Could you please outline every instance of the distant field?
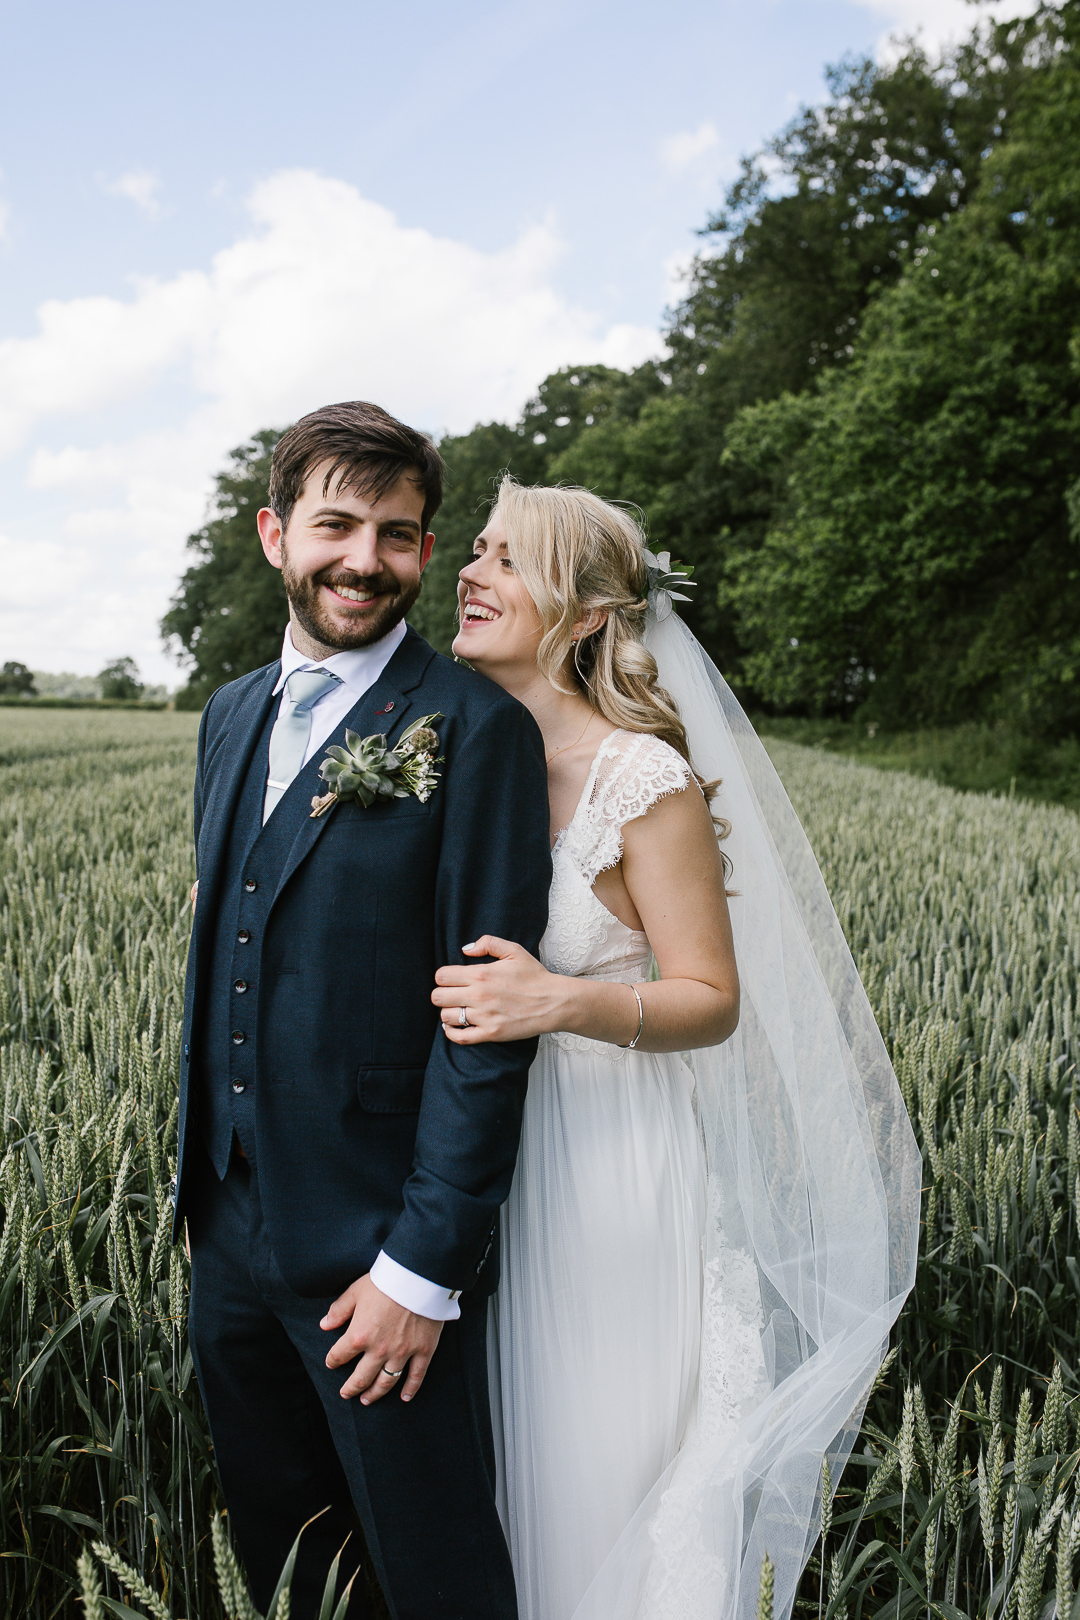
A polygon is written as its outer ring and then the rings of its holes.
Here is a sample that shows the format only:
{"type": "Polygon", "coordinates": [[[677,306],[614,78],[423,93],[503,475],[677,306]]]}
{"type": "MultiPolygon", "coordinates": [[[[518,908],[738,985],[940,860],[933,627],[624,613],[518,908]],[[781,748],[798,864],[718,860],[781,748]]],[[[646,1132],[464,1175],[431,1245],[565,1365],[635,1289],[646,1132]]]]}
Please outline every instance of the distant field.
{"type": "MultiPolygon", "coordinates": [[[[1067,809],[967,794],[773,738],[771,751],[818,855],[880,1021],[926,1155],[923,1252],[917,1288],[894,1338],[900,1353],[876,1395],[838,1497],[822,1575],[813,1562],[804,1583],[807,1620],[818,1611],[819,1579],[830,1619],[985,1616],[992,1578],[1003,1620],[1046,1620],[1072,1603],[1070,1538],[1080,1539],[1075,1487],[1080,1346],[1080,1125],[1077,1065],[1080,946],[1080,818],[1067,809]]],[[[197,715],[0,712],[0,1346],[0,1612],[37,1619],[70,1613],[82,1542],[103,1539],[142,1573],[172,1616],[214,1620],[221,1615],[207,1530],[214,1501],[209,1443],[184,1341],[187,1263],[169,1244],[166,1190],[173,1166],[182,975],[189,921],[191,783],[197,715]]],[[[113,1599],[150,1611],[102,1572],[113,1599]]]]}

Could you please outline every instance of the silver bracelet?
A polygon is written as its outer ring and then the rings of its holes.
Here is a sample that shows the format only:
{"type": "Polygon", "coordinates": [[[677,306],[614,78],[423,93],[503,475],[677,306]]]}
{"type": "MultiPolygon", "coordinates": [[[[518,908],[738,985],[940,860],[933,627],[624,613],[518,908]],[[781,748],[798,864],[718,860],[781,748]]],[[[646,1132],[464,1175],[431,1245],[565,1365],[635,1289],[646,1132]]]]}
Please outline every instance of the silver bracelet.
{"type": "Polygon", "coordinates": [[[624,1045],[620,1043],[621,1049],[630,1050],[636,1047],[642,1033],[643,1027],[643,1006],[642,999],[636,987],[632,985],[630,987],[635,995],[639,1009],[639,1023],[637,1031],[632,1040],[624,1045]]]}

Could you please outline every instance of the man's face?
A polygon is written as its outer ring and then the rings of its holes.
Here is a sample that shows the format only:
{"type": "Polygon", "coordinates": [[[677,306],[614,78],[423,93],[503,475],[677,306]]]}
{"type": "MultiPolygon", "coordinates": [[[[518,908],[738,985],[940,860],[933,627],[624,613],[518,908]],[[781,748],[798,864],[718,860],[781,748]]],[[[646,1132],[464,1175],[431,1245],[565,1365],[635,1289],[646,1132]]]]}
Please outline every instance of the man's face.
{"type": "Polygon", "coordinates": [[[332,486],[324,496],[323,485],[329,463],[324,463],[310,473],[283,534],[277,516],[267,507],[257,514],[260,537],[268,560],[281,571],[289,601],[294,646],[307,657],[324,658],[333,652],[363,647],[383,637],[403,618],[419,594],[421,573],[429,557],[435,536],[422,530],[423,493],[406,474],[379,501],[332,486]]]}

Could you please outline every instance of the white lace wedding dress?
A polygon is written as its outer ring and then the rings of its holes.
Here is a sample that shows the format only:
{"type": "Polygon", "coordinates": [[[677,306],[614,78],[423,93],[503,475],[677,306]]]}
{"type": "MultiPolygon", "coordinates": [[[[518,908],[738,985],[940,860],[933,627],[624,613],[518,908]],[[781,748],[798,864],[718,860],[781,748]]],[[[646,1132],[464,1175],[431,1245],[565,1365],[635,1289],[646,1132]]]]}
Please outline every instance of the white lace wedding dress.
{"type": "MultiPolygon", "coordinates": [[[[787,1620],[819,1521],[823,1455],[839,1481],[894,1322],[915,1277],[922,1164],[898,1084],[813,853],[768,756],[723,678],[659,590],[650,600],[643,640],[687,729],[691,756],[704,779],[723,781],[714,807],[730,822],[731,918],[741,994],[740,1026],[722,1045],[661,1057],[559,1034],[543,1038],[531,1075],[517,1175],[502,1218],[504,1278],[490,1317],[490,1378],[503,1514],[516,1572],[522,1620],[754,1620],[764,1556],[772,1562],[776,1620],[787,1620]]],[[[544,961],[556,972],[635,983],[649,975],[649,940],[618,922],[591,892],[597,875],[620,859],[624,825],[692,780],[683,759],[656,738],[618,731],[601,745],[574,817],[557,842],[544,961]]]]}
{"type": "MultiPolygon", "coordinates": [[[[679,1054],[657,1055],[564,1034],[544,1035],[530,1076],[519,1162],[502,1221],[502,1281],[492,1315],[491,1378],[503,1513],[514,1564],[522,1620],[569,1620],[625,1528],[674,1459],[695,1416],[701,1342],[702,1240],[706,1215],[706,1164],[695,1111],[693,1071],[679,1054]]],[[[623,828],[664,796],[694,783],[685,761],[656,737],[618,731],[601,744],[575,814],[554,847],[549,924],[541,946],[542,961],[555,973],[629,983],[648,979],[652,958],[648,938],[614,918],[592,892],[597,875],[621,859],[623,828]]]]}

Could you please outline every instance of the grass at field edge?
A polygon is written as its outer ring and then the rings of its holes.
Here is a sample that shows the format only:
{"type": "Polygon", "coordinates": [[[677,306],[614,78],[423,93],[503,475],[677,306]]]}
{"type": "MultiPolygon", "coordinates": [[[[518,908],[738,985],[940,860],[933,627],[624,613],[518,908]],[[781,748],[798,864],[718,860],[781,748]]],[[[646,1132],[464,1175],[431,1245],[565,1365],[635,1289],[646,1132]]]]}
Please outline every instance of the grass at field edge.
{"type": "Polygon", "coordinates": [[[852,722],[758,716],[752,717],[760,734],[853,758],[864,764],[925,777],[958,790],[1000,794],[1080,810],[1080,739],[1069,739],[1053,744],[1007,729],[974,724],[889,734],[874,726],[852,722]]]}

